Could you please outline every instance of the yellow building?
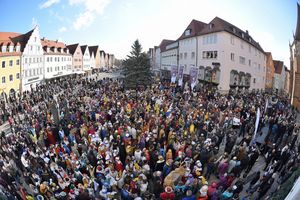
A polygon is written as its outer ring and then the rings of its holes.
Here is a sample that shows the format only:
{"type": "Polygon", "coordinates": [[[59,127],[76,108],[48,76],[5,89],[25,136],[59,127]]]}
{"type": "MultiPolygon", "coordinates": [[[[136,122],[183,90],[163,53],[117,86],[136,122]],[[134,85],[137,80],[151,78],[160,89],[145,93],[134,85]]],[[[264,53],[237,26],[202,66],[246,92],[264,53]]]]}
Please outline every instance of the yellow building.
{"type": "Polygon", "coordinates": [[[18,53],[14,52],[10,55],[9,52],[5,53],[0,52],[0,92],[1,96],[6,98],[11,97],[9,96],[14,97],[18,92],[19,94],[20,82],[20,55],[15,55],[18,53]],[[6,97],[4,96],[7,95],[6,97]]]}
{"type": "Polygon", "coordinates": [[[21,34],[6,32],[0,32],[0,102],[12,98],[14,99],[20,91],[20,85],[21,59],[21,43],[12,38],[18,36],[21,34]]]}

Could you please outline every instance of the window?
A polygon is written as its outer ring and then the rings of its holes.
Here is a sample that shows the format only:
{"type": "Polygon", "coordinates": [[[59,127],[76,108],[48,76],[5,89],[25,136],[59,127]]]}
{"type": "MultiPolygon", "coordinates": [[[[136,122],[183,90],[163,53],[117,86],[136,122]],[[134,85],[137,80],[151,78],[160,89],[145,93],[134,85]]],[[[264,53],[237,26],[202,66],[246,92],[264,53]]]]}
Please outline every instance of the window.
{"type": "Polygon", "coordinates": [[[260,70],[260,64],[258,64],[258,70],[260,70]]]}
{"type": "Polygon", "coordinates": [[[33,50],[33,46],[30,46],[30,50],[32,51],[33,50]]]}
{"type": "Polygon", "coordinates": [[[234,36],[231,36],[231,44],[234,45],[234,36]]]}
{"type": "Polygon", "coordinates": [[[34,39],[35,43],[37,40],[36,36],[34,39]]]}
{"type": "Polygon", "coordinates": [[[33,70],[33,76],[37,75],[36,74],[36,70],[34,68],[33,70]]]}
{"type": "Polygon", "coordinates": [[[5,61],[2,61],[2,68],[5,68],[5,61]]]}
{"type": "Polygon", "coordinates": [[[195,52],[192,52],[191,57],[192,59],[195,58],[195,52]]]}
{"type": "Polygon", "coordinates": [[[9,62],[9,66],[13,66],[13,60],[10,60],[9,62]]]}
{"type": "Polygon", "coordinates": [[[47,62],[49,62],[49,57],[47,57],[47,62]]]}
{"type": "Polygon", "coordinates": [[[240,56],[239,59],[240,64],[245,64],[245,57],[240,56]]]}
{"type": "Polygon", "coordinates": [[[203,44],[216,44],[217,42],[217,34],[213,34],[209,35],[203,36],[203,44]]]}
{"type": "Polygon", "coordinates": [[[13,81],[13,75],[9,75],[9,80],[12,81],[13,81]]]}
{"type": "Polygon", "coordinates": [[[5,76],[3,76],[2,79],[2,83],[5,83],[6,81],[5,76]]]}
{"type": "Polygon", "coordinates": [[[20,60],[18,58],[16,61],[16,65],[20,65],[20,60]]]}
{"type": "Polygon", "coordinates": [[[35,63],[35,58],[33,58],[33,63],[35,63]]]}
{"type": "Polygon", "coordinates": [[[29,63],[31,63],[31,58],[29,58],[29,63]]]}
{"type": "Polygon", "coordinates": [[[16,79],[19,79],[20,77],[20,73],[17,73],[16,75],[16,79]]]}
{"type": "Polygon", "coordinates": [[[187,29],[185,32],[185,36],[189,36],[191,33],[191,29],[187,29]]]}
{"type": "Polygon", "coordinates": [[[231,53],[231,61],[234,61],[235,60],[234,55],[234,53],[231,53]]]}
{"type": "Polygon", "coordinates": [[[249,66],[251,66],[251,60],[249,58],[249,66]]]}
{"type": "Polygon", "coordinates": [[[49,66],[47,69],[48,74],[50,70],[49,71],[49,66]]]}
{"type": "Polygon", "coordinates": [[[26,69],[25,71],[25,77],[29,76],[28,75],[28,73],[26,69]]]}
{"type": "Polygon", "coordinates": [[[216,59],[218,55],[218,52],[216,51],[203,51],[202,54],[202,58],[205,59],[216,59]]]}
{"type": "Polygon", "coordinates": [[[29,77],[33,76],[32,75],[32,70],[30,68],[29,73],[29,77]]]}
{"type": "Polygon", "coordinates": [[[50,62],[52,62],[52,57],[50,57],[50,62]]]}
{"type": "Polygon", "coordinates": [[[27,63],[27,58],[25,58],[25,63],[27,63]]]}
{"type": "Polygon", "coordinates": [[[253,83],[256,83],[256,78],[253,78],[253,83]]]}
{"type": "Polygon", "coordinates": [[[185,51],[184,55],[184,59],[188,58],[187,57],[187,53],[185,51]]]}

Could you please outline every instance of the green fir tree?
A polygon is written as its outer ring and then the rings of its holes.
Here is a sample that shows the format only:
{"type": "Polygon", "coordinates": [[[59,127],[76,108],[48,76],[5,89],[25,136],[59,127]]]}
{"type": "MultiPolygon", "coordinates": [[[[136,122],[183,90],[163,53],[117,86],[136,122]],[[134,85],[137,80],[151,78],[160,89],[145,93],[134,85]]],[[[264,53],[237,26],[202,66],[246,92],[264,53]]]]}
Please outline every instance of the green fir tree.
{"type": "Polygon", "coordinates": [[[123,73],[125,77],[124,78],[124,85],[126,89],[137,89],[137,87],[141,86],[145,86],[145,87],[149,86],[152,82],[153,78],[151,70],[150,60],[145,52],[142,52],[142,47],[138,40],[137,40],[133,43],[132,47],[132,50],[123,63],[124,71],[123,73]]]}

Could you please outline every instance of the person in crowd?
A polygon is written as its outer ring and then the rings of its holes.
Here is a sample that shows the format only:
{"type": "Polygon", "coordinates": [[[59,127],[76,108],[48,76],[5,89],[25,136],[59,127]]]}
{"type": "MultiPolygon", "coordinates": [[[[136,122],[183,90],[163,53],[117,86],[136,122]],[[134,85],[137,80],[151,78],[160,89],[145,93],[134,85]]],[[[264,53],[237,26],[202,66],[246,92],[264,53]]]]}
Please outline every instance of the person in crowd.
{"type": "Polygon", "coordinates": [[[3,131],[0,140],[0,198],[4,196],[11,199],[71,199],[123,199],[130,200],[149,199],[220,200],[240,197],[246,185],[240,174],[251,182],[248,188],[249,195],[258,190],[260,200],[266,195],[278,175],[280,184],[285,181],[299,163],[299,125],[296,120],[297,114],[284,97],[278,97],[281,106],[273,105],[271,110],[264,107],[268,94],[248,91],[241,93],[223,95],[214,90],[205,88],[194,91],[187,86],[180,88],[170,87],[168,83],[158,83],[138,89],[134,92],[125,89],[122,81],[105,78],[101,80],[86,77],[78,78],[72,77],[38,86],[32,91],[24,93],[7,107],[0,109],[2,117],[8,116],[12,134],[8,136],[3,131]],[[260,145],[256,144],[257,135],[262,136],[260,132],[254,134],[257,107],[263,111],[259,131],[265,131],[266,137],[260,145]],[[266,163],[263,172],[259,172],[255,167],[258,160],[266,163]]]}

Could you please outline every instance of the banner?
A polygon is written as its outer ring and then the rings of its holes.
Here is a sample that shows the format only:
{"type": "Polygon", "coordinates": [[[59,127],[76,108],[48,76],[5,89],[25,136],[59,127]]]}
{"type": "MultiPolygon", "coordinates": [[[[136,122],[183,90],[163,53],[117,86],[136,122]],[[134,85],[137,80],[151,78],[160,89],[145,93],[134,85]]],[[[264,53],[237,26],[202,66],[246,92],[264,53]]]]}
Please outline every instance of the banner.
{"type": "Polygon", "coordinates": [[[190,80],[191,88],[193,89],[195,87],[197,80],[198,72],[198,68],[197,68],[193,66],[191,66],[190,71],[190,80]]]}
{"type": "Polygon", "coordinates": [[[171,83],[175,83],[176,82],[177,72],[178,71],[177,66],[171,66],[171,83]]]}
{"type": "Polygon", "coordinates": [[[178,82],[178,86],[183,86],[183,76],[184,66],[180,66],[178,72],[178,80],[179,78],[178,82]]]}
{"type": "Polygon", "coordinates": [[[252,140],[252,142],[250,143],[254,144],[255,142],[255,140],[258,128],[260,119],[260,108],[258,108],[256,114],[256,116],[255,129],[254,134],[252,140]]]}

